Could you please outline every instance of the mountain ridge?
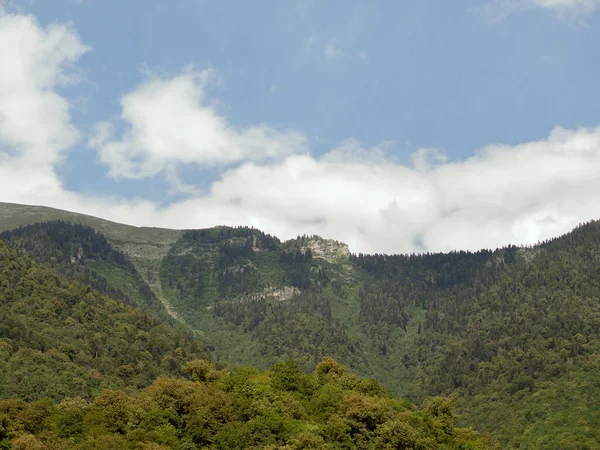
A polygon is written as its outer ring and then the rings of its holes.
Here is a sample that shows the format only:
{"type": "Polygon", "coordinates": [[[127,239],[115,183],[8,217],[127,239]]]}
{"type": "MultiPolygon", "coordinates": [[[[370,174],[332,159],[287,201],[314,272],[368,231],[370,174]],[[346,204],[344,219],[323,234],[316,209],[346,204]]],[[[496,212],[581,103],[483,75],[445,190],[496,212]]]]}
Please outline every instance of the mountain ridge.
{"type": "MultiPolygon", "coordinates": [[[[179,229],[147,226],[136,226],[101,218],[94,216],[47,206],[0,202],[0,232],[6,231],[35,223],[62,220],[91,227],[105,235],[108,240],[114,243],[132,243],[173,244],[184,232],[197,229],[183,228],[179,229]]],[[[444,252],[434,252],[430,251],[397,253],[378,253],[352,252],[347,244],[334,238],[326,238],[316,235],[304,236],[328,243],[339,245],[342,252],[348,255],[360,253],[368,255],[378,254],[391,256],[398,255],[422,255],[468,251],[463,249],[457,249],[444,252]]],[[[581,223],[564,233],[539,241],[534,244],[516,245],[508,243],[504,247],[517,247],[523,249],[531,249],[565,236],[571,233],[582,224],[597,223],[600,219],[593,219],[581,223]]],[[[236,226],[216,225],[202,229],[236,228],[236,226]]],[[[295,238],[291,238],[281,242],[289,243],[304,237],[300,235],[295,238]]],[[[476,252],[482,250],[495,250],[489,247],[469,251],[476,252]]]]}

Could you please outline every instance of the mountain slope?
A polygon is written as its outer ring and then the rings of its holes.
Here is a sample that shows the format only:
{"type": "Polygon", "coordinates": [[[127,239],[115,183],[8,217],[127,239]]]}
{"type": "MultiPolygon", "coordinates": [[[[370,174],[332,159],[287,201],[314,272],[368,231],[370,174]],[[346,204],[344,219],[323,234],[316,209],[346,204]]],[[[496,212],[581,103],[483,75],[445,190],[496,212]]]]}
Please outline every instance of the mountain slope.
{"type": "Polygon", "coordinates": [[[59,221],[53,221],[31,225],[0,233],[0,238],[12,246],[20,249],[37,262],[54,268],[61,274],[72,280],[76,280],[116,299],[145,310],[163,321],[169,317],[164,307],[150,287],[141,277],[131,262],[120,252],[114,249],[103,236],[90,227],[59,221]]]}
{"type": "Polygon", "coordinates": [[[0,232],[14,229],[36,223],[52,221],[64,221],[91,227],[101,233],[111,242],[163,244],[171,244],[177,240],[183,231],[149,227],[136,227],[122,224],[90,216],[43,206],[34,206],[0,202],[0,232]]]}
{"type": "Polygon", "coordinates": [[[181,374],[182,363],[189,359],[209,356],[202,345],[191,337],[166,325],[161,325],[139,309],[135,309],[101,294],[87,286],[64,279],[51,269],[43,267],[20,255],[0,240],[0,399],[17,397],[28,400],[44,398],[60,399],[66,396],[90,397],[104,388],[134,389],[148,385],[156,376],[181,374]]]}
{"type": "Polygon", "coordinates": [[[10,235],[15,249],[0,240],[0,448],[29,449],[173,449],[196,448],[232,449],[255,448],[335,449],[350,448],[432,448],[485,450],[498,448],[493,438],[456,425],[449,399],[435,398],[420,411],[408,402],[393,398],[374,380],[361,379],[330,358],[325,358],[312,374],[307,374],[293,361],[282,362],[263,373],[248,367],[230,371],[210,363],[203,347],[189,336],[166,325],[159,324],[139,309],[135,309],[75,281],[67,280],[51,268],[40,265],[23,255],[24,250],[53,264],[61,257],[61,242],[68,251],[66,257],[82,254],[97,257],[116,257],[98,234],[92,234],[84,227],[52,222],[47,224],[20,229],[10,235]]]}
{"type": "Polygon", "coordinates": [[[178,315],[172,310],[168,302],[162,294],[158,274],[161,261],[175,241],[180,237],[183,231],[157,228],[130,226],[86,215],[40,206],[32,206],[0,202],[0,232],[7,231],[41,222],[62,221],[88,226],[103,234],[113,247],[127,256],[145,282],[149,284],[157,297],[174,318],[178,315]]]}
{"type": "MultiPolygon", "coordinates": [[[[455,254],[451,267],[442,263],[452,255],[433,255],[418,257],[363,257],[360,263],[381,278],[395,281],[404,277],[410,267],[438,259],[434,278],[424,267],[420,273],[427,282],[422,298],[428,310],[418,342],[416,364],[419,368],[418,391],[420,397],[442,393],[455,395],[466,416],[481,427],[491,430],[512,448],[596,448],[600,443],[600,423],[598,419],[600,374],[597,370],[600,351],[600,284],[597,280],[600,273],[597,255],[600,250],[600,224],[594,222],[579,227],[571,233],[533,248],[523,249],[510,247],[471,267],[472,256],[455,254]]],[[[418,277],[409,275],[409,280],[418,281],[418,277]]]]}
{"type": "MultiPolygon", "coordinates": [[[[571,233],[530,248],[508,247],[491,251],[414,255],[351,255],[344,244],[307,235],[285,243],[256,229],[220,227],[178,233],[173,242],[163,243],[152,264],[152,288],[188,325],[202,331],[218,358],[232,364],[255,365],[262,369],[293,356],[305,370],[312,370],[324,356],[331,355],[360,374],[376,378],[395,393],[422,404],[434,395],[452,395],[462,418],[500,437],[505,448],[548,448],[575,449],[600,447],[600,425],[596,411],[600,409],[600,372],[598,368],[600,349],[600,224],[595,222],[580,226],[571,233]]],[[[143,257],[136,260],[123,244],[109,239],[135,264],[138,271],[143,257]]]]}

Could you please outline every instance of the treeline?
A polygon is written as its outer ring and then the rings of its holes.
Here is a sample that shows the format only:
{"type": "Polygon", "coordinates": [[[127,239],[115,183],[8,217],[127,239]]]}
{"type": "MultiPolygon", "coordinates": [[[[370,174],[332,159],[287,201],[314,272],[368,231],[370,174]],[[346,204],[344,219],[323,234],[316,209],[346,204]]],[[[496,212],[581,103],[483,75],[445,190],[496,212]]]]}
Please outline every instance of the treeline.
{"type": "MultiPolygon", "coordinates": [[[[235,227],[220,226],[214,228],[186,231],[180,240],[180,244],[185,243],[212,244],[210,243],[221,244],[229,240],[242,239],[245,246],[253,247],[266,250],[275,251],[279,248],[280,243],[279,239],[252,227],[239,226],[235,227]]],[[[177,248],[178,244],[174,247],[177,248]]]]}
{"type": "Polygon", "coordinates": [[[328,272],[319,261],[314,260],[311,250],[307,248],[279,245],[275,248],[263,244],[274,241],[252,229],[219,228],[214,230],[202,230],[182,236],[162,263],[161,272],[165,292],[171,293],[177,306],[186,313],[188,323],[198,324],[221,319],[235,326],[245,342],[252,341],[258,345],[258,354],[245,354],[249,364],[260,364],[266,361],[274,362],[283,357],[295,357],[303,368],[312,370],[325,355],[330,355],[348,362],[356,361],[356,366],[364,367],[365,363],[355,339],[350,337],[345,326],[333,316],[329,295],[324,292],[330,282],[328,272]],[[283,301],[268,297],[269,292],[295,288],[293,297],[283,301]]]}
{"type": "Polygon", "coordinates": [[[414,255],[351,255],[349,259],[327,261],[315,257],[307,247],[311,238],[304,237],[283,245],[275,238],[250,228],[218,228],[185,233],[161,264],[162,288],[187,322],[204,330],[225,359],[224,349],[236,352],[236,360],[264,367],[283,358],[294,357],[301,368],[310,371],[328,354],[362,374],[374,375],[387,386],[421,404],[434,395],[453,395],[460,414],[481,429],[488,429],[502,440],[503,448],[533,448],[592,449],[600,446],[600,390],[593,388],[600,385],[600,284],[600,224],[594,222],[583,225],[563,237],[526,248],[510,246],[493,251],[414,255]],[[261,293],[285,286],[295,286],[294,297],[284,301],[262,298],[261,293]]]}
{"type": "MultiPolygon", "coordinates": [[[[144,449],[148,450],[205,448],[224,449],[307,449],[464,448],[479,449],[498,448],[491,436],[456,427],[450,400],[435,398],[420,411],[408,402],[394,399],[375,380],[361,379],[330,358],[325,358],[310,375],[295,361],[282,362],[263,373],[249,367],[230,370],[210,362],[203,346],[187,335],[85,285],[64,278],[51,268],[41,266],[0,240],[0,448],[20,450],[117,449],[144,449]]],[[[331,309],[326,298],[316,292],[311,295],[302,294],[294,312],[317,316],[333,325],[331,309]]],[[[303,335],[295,330],[288,330],[294,339],[303,335]]],[[[297,348],[300,353],[306,354],[307,348],[297,348]]],[[[315,326],[312,318],[304,325],[315,326]]]]}

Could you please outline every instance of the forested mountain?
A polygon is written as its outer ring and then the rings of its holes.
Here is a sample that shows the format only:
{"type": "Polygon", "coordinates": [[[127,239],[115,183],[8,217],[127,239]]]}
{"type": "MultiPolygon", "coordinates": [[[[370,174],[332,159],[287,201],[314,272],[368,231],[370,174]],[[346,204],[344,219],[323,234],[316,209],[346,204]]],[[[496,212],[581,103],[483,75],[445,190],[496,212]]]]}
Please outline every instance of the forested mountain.
{"type": "MultiPolygon", "coordinates": [[[[352,255],[344,244],[309,235],[285,242],[256,229],[223,227],[177,232],[140,230],[140,238],[133,227],[112,230],[110,223],[100,221],[107,240],[93,230],[57,222],[23,229],[4,235],[15,246],[38,261],[52,265],[69,277],[90,282],[72,275],[74,265],[96,270],[94,264],[108,262],[121,273],[138,273],[138,281],[127,275],[127,283],[111,281],[110,273],[96,273],[124,295],[106,294],[144,308],[150,314],[160,314],[156,298],[175,316],[197,332],[218,360],[230,365],[253,365],[262,370],[292,357],[303,370],[311,372],[328,355],[362,375],[375,378],[392,392],[422,405],[439,394],[453,397],[460,423],[475,424],[479,430],[491,432],[502,441],[502,448],[600,449],[600,294],[600,223],[586,223],[565,236],[527,248],[509,247],[492,251],[412,255],[352,255]],[[92,239],[111,251],[70,263],[85,239],[92,239]],[[130,294],[123,286],[137,290],[139,280],[149,286],[153,295],[130,294]]],[[[17,217],[5,206],[2,217],[17,217]]],[[[99,250],[90,242],[87,256],[99,250]]],[[[22,217],[18,225],[28,225],[22,217]]],[[[69,220],[67,212],[59,218],[69,220]]]]}
{"type": "Polygon", "coordinates": [[[51,266],[63,275],[72,280],[87,284],[99,291],[133,306],[141,308],[164,320],[168,318],[167,312],[155,294],[124,254],[111,246],[104,236],[90,227],[61,221],[53,221],[35,224],[0,233],[0,238],[14,247],[24,250],[27,255],[42,264],[51,266]]]}
{"type": "Polygon", "coordinates": [[[66,271],[57,242],[72,247],[65,255],[76,260],[81,253],[107,258],[112,254],[100,237],[83,229],[54,222],[45,227],[35,227],[12,234],[13,249],[0,239],[0,448],[20,450],[51,449],[57,450],[78,449],[250,449],[380,449],[391,448],[498,449],[494,437],[456,426],[451,400],[434,397],[419,410],[408,402],[392,398],[376,380],[360,378],[330,358],[324,358],[311,374],[307,374],[292,360],[287,360],[262,373],[250,367],[231,369],[210,362],[210,356],[199,341],[167,324],[161,324],[141,310],[125,304],[126,298],[112,298],[33,261],[23,253],[28,252],[66,271]],[[47,243],[48,253],[35,245],[47,243]]]}
{"type": "Polygon", "coordinates": [[[0,398],[20,398],[26,400],[52,399],[59,400],[66,396],[90,397],[104,388],[135,389],[146,386],[159,375],[179,375],[184,362],[190,359],[209,357],[205,347],[191,336],[160,323],[139,309],[135,309],[79,283],[66,280],[52,269],[40,266],[0,241],[0,398]]]}
{"type": "MultiPolygon", "coordinates": [[[[599,223],[590,223],[559,239],[528,249],[509,248],[496,252],[474,271],[468,266],[471,260],[466,254],[430,255],[429,259],[437,258],[440,265],[434,278],[422,267],[426,283],[420,287],[427,312],[419,336],[414,364],[419,368],[417,387],[412,392],[422,398],[441,392],[456,395],[467,416],[481,427],[490,429],[512,447],[531,448],[597,448],[600,442],[600,374],[598,370],[600,343],[600,284],[598,280],[599,267],[596,256],[600,243],[599,223]],[[452,266],[446,265],[450,258],[455,258],[452,266]]],[[[402,277],[407,258],[358,257],[358,262],[380,279],[392,282],[402,277]],[[384,271],[379,268],[382,258],[387,260],[384,271]]],[[[423,264],[428,257],[415,257],[415,264],[423,264]]],[[[483,258],[484,252],[473,257],[483,258]]]]}

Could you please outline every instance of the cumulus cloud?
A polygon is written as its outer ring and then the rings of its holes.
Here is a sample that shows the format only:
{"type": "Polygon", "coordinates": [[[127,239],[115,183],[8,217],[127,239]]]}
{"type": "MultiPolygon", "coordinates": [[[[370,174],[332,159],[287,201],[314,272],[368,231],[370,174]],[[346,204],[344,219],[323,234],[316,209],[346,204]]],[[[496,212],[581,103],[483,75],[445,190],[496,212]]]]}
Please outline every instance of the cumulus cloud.
{"type": "Polygon", "coordinates": [[[79,132],[71,123],[69,102],[56,93],[56,88],[75,79],[67,68],[89,49],[80,42],[74,30],[67,26],[52,25],[42,29],[31,16],[4,14],[0,15],[0,110],[0,150],[5,158],[22,158],[34,163],[55,162],[79,139],[79,132]]]}
{"type": "Polygon", "coordinates": [[[190,71],[172,78],[153,78],[121,98],[122,118],[126,129],[122,136],[110,140],[106,133],[108,125],[102,123],[99,128],[102,139],[93,139],[92,144],[98,145],[100,161],[108,166],[111,176],[127,178],[142,178],[154,176],[165,170],[172,170],[181,164],[193,164],[205,167],[221,167],[244,161],[263,161],[277,159],[306,149],[305,137],[301,133],[291,130],[280,131],[265,124],[259,124],[247,127],[235,127],[206,100],[205,89],[213,73],[209,70],[199,72],[190,71]]]}
{"type": "Polygon", "coordinates": [[[75,64],[90,48],[83,44],[72,26],[55,24],[43,27],[30,15],[8,13],[8,9],[15,10],[11,2],[0,2],[0,201],[45,205],[98,215],[107,214],[113,218],[131,222],[140,217],[152,218],[157,209],[151,202],[106,198],[89,198],[67,190],[57,174],[56,168],[83,135],[72,122],[70,101],[58,92],[60,88],[75,82],[80,78],[75,64]]]}
{"type": "Polygon", "coordinates": [[[261,164],[248,162],[224,172],[206,195],[190,197],[162,209],[150,202],[86,199],[62,192],[58,206],[132,224],[184,228],[210,227],[218,224],[255,226],[285,239],[301,234],[318,234],[348,242],[353,251],[394,253],[399,252],[492,248],[509,244],[529,244],[567,232],[581,222],[600,217],[600,190],[596,181],[600,175],[600,129],[567,130],[558,127],[545,139],[513,146],[495,145],[482,149],[469,159],[455,162],[445,161],[442,152],[434,149],[421,150],[413,154],[410,165],[388,160],[379,147],[361,148],[356,141],[350,140],[328,154],[318,158],[307,154],[292,155],[277,163],[261,164]]]}
{"type": "Polygon", "coordinates": [[[66,151],[78,141],[81,135],[71,121],[69,102],[57,93],[56,89],[77,79],[72,65],[88,50],[71,27],[63,25],[40,26],[32,16],[9,14],[0,8],[0,99],[0,199],[27,199],[42,195],[51,195],[61,192],[61,184],[52,168],[63,159],[66,151]]]}
{"type": "Polygon", "coordinates": [[[187,185],[177,186],[189,196],[162,208],[148,200],[88,196],[67,190],[55,171],[67,151],[78,141],[80,134],[70,119],[68,100],[59,94],[58,87],[72,80],[70,67],[87,49],[69,26],[42,27],[29,16],[4,14],[0,19],[0,182],[0,201],[48,205],[130,224],[182,228],[210,227],[218,224],[255,226],[285,239],[301,234],[317,234],[349,242],[353,251],[394,253],[399,252],[491,248],[508,244],[528,244],[564,233],[583,221],[600,218],[600,129],[554,129],[547,138],[514,146],[489,145],[462,161],[448,161],[440,149],[420,149],[405,163],[392,157],[390,141],[368,148],[350,137],[323,156],[311,156],[302,132],[276,130],[264,124],[247,127],[236,127],[205,100],[207,72],[186,72],[178,77],[149,79],[121,99],[123,123],[101,122],[88,137],[89,144],[98,148],[100,161],[108,165],[111,175],[136,178],[151,177],[163,172],[177,184],[176,167],[189,164],[221,168],[220,177],[204,194],[187,185]]]}
{"type": "Polygon", "coordinates": [[[567,130],[556,128],[547,139],[513,146],[494,145],[484,148],[471,158],[458,162],[445,162],[438,150],[418,151],[411,165],[382,161],[330,158],[329,154],[319,159],[308,155],[294,155],[279,163],[266,165],[247,164],[223,174],[222,180],[214,184],[209,195],[172,206],[169,212],[180,218],[184,212],[198,211],[196,217],[188,215],[189,221],[206,226],[216,223],[251,224],[286,238],[302,233],[315,233],[347,241],[353,250],[371,252],[444,251],[459,249],[493,248],[511,243],[530,244],[568,231],[580,222],[600,217],[600,188],[596,185],[600,171],[600,129],[567,130]]]}

